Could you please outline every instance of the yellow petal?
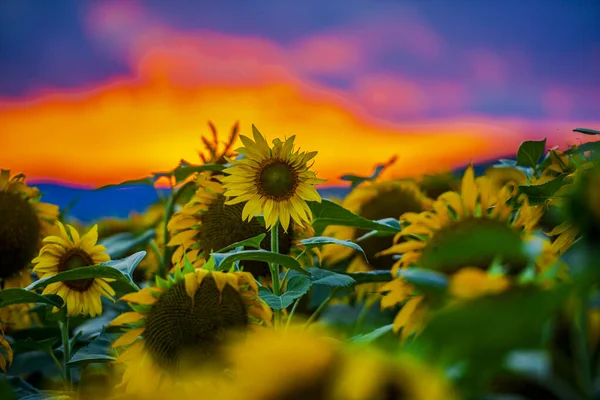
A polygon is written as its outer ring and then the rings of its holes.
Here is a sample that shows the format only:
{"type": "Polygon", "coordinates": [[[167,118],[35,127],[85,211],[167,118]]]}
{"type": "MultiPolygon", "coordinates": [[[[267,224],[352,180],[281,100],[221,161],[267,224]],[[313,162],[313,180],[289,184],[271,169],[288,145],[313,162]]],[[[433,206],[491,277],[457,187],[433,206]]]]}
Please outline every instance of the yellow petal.
{"type": "Polygon", "coordinates": [[[145,318],[145,315],[142,314],[137,312],[127,312],[122,314],[117,317],[106,326],[119,326],[128,324],[139,321],[140,320],[145,318]]]}
{"type": "Polygon", "coordinates": [[[135,342],[139,337],[145,330],[145,328],[136,328],[128,331],[118,338],[110,347],[115,348],[129,345],[135,342]]]}
{"type": "Polygon", "coordinates": [[[144,288],[137,292],[130,293],[120,298],[120,300],[132,303],[146,305],[150,305],[154,304],[157,300],[157,298],[153,296],[147,288],[144,288]]]}

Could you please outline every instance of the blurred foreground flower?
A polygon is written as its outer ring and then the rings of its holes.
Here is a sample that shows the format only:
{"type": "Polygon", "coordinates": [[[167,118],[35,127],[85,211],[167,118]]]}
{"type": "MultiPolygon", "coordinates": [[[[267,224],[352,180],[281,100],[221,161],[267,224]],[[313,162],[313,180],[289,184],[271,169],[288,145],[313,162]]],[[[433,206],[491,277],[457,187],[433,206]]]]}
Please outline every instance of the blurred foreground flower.
{"type": "Polygon", "coordinates": [[[151,393],[164,385],[168,386],[209,364],[218,369],[220,350],[228,340],[243,339],[234,333],[245,332],[251,325],[270,324],[272,317],[271,309],[258,297],[258,288],[251,274],[242,272],[223,272],[195,269],[189,265],[182,270],[177,268],[174,275],[165,280],[156,276],[156,285],[124,296],[120,299],[127,302],[134,311],[122,314],[110,323],[111,326],[131,326],[111,347],[118,348],[127,347],[126,351],[120,353],[118,360],[127,364],[123,379],[127,393],[151,393]]]}

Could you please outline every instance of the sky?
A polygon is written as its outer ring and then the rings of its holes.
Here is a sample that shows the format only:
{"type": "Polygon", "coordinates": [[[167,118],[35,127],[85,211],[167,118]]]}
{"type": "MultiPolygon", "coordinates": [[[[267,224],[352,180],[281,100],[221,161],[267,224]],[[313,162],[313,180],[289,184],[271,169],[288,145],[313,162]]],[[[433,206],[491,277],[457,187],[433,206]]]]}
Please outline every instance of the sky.
{"type": "Polygon", "coordinates": [[[143,177],[154,171],[171,170],[181,159],[199,163],[200,137],[209,133],[207,121],[212,120],[224,138],[235,121],[239,121],[242,134],[250,134],[252,123],[269,139],[294,135],[302,150],[319,150],[314,169],[332,185],[345,173],[369,174],[374,165],[398,154],[389,176],[411,176],[512,155],[522,140],[548,138],[549,145],[565,146],[585,139],[571,131],[579,127],[600,129],[600,2],[592,0],[426,1],[377,0],[237,1],[43,1],[3,0],[0,4],[0,167],[27,174],[29,180],[58,182],[89,187],[143,177]]]}

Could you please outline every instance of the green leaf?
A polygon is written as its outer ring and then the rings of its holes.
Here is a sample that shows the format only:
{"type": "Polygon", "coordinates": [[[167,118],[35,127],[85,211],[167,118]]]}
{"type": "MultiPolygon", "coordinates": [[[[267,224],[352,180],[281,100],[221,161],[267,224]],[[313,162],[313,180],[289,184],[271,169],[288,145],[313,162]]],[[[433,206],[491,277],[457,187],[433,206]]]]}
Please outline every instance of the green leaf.
{"type": "Polygon", "coordinates": [[[596,141],[594,142],[587,142],[572,148],[567,149],[564,153],[567,154],[581,154],[589,151],[592,152],[600,152],[600,141],[596,141]]]}
{"type": "Polygon", "coordinates": [[[582,133],[588,135],[600,135],[600,131],[584,128],[577,128],[572,131],[582,133]]]}
{"type": "Polygon", "coordinates": [[[41,279],[29,285],[25,290],[33,290],[37,288],[46,286],[52,283],[71,280],[97,278],[109,278],[114,279],[118,282],[123,283],[129,292],[140,290],[133,281],[132,275],[135,268],[143,258],[147,252],[142,251],[120,260],[112,260],[96,266],[87,266],[61,272],[53,276],[41,279]]]}
{"type": "MultiPolygon", "coordinates": [[[[360,242],[369,238],[374,237],[383,237],[390,236],[395,234],[395,232],[387,231],[373,230],[363,235],[356,239],[356,242],[360,242]]],[[[399,220],[395,218],[386,218],[384,219],[376,220],[376,222],[385,224],[397,228],[400,232],[401,226],[399,220]]]]}
{"type": "Polygon", "coordinates": [[[113,259],[121,257],[125,255],[133,249],[137,248],[144,245],[154,238],[155,234],[155,229],[150,229],[140,235],[136,236],[129,232],[120,233],[109,237],[98,243],[106,247],[107,254],[113,259]]]}
{"type": "Polygon", "coordinates": [[[418,268],[407,268],[407,269],[399,271],[398,276],[403,277],[408,282],[417,288],[425,292],[445,292],[449,285],[447,277],[443,274],[435,271],[418,268]]]}
{"type": "Polygon", "coordinates": [[[355,336],[348,339],[349,342],[356,344],[366,345],[369,344],[392,331],[393,329],[393,324],[389,324],[378,328],[366,334],[360,334],[355,336]]]}
{"type": "Polygon", "coordinates": [[[16,341],[12,346],[14,353],[22,353],[26,351],[35,350],[42,351],[48,354],[51,354],[55,345],[60,341],[60,337],[52,337],[42,340],[33,340],[29,338],[20,341],[16,341]]]}
{"type": "Polygon", "coordinates": [[[428,343],[435,354],[441,353],[455,361],[476,358],[499,357],[504,353],[517,348],[536,348],[542,344],[542,330],[544,325],[562,306],[569,292],[568,287],[562,286],[551,290],[544,290],[533,287],[515,289],[499,294],[479,298],[449,307],[434,314],[419,339],[424,343],[428,343]]]}
{"type": "Polygon", "coordinates": [[[366,255],[363,250],[359,245],[355,243],[350,240],[342,240],[324,236],[316,236],[299,241],[298,247],[305,247],[307,250],[311,248],[320,247],[327,245],[334,244],[343,246],[351,248],[360,252],[364,256],[365,260],[367,259],[366,255]]]}
{"type": "Polygon", "coordinates": [[[263,286],[259,288],[259,296],[274,310],[279,310],[287,308],[293,301],[307,293],[312,285],[312,281],[307,277],[298,275],[293,277],[287,281],[286,291],[281,296],[277,296],[272,293],[271,290],[263,286]]]}
{"type": "Polygon", "coordinates": [[[328,225],[348,226],[371,230],[376,230],[384,232],[389,232],[396,233],[400,231],[397,227],[384,223],[369,220],[358,215],[327,199],[324,199],[320,202],[308,202],[313,215],[313,227],[319,236],[328,225]]]}
{"type": "Polygon", "coordinates": [[[156,176],[151,176],[153,177],[149,177],[131,180],[124,181],[120,183],[116,184],[111,184],[102,186],[95,189],[96,191],[114,187],[134,185],[146,185],[153,186],[156,181],[156,176]]]}
{"type": "Polygon", "coordinates": [[[183,181],[192,174],[201,172],[210,171],[218,172],[223,170],[225,166],[218,164],[190,165],[181,165],[181,164],[173,170],[172,173],[175,178],[177,183],[179,183],[183,181]]]}
{"type": "Polygon", "coordinates": [[[13,390],[8,380],[4,379],[0,379],[0,397],[4,400],[18,400],[17,396],[13,390]]]}
{"type": "Polygon", "coordinates": [[[222,253],[234,249],[238,247],[251,247],[257,249],[261,249],[261,244],[267,234],[263,233],[251,238],[236,242],[221,249],[215,253],[222,253]]]}
{"type": "Polygon", "coordinates": [[[74,366],[78,366],[90,363],[109,362],[115,361],[115,357],[109,355],[110,345],[121,335],[115,334],[109,334],[103,331],[102,333],[93,340],[86,346],[77,351],[71,358],[67,365],[74,366]]]}
{"type": "Polygon", "coordinates": [[[543,156],[545,152],[546,142],[546,137],[542,141],[524,141],[520,146],[518,150],[517,157],[517,165],[527,167],[536,168],[538,163],[543,156]]]}
{"type": "Polygon", "coordinates": [[[232,264],[236,261],[246,260],[261,261],[272,263],[276,263],[292,270],[297,271],[305,275],[309,275],[309,273],[301,267],[300,263],[292,257],[286,255],[263,250],[248,250],[232,253],[213,253],[212,257],[214,260],[215,269],[229,269],[232,264]]]}
{"type": "Polygon", "coordinates": [[[365,177],[352,174],[347,174],[340,177],[341,180],[347,181],[351,182],[351,189],[366,181],[372,181],[378,178],[381,173],[382,173],[384,169],[390,166],[396,162],[398,156],[393,156],[386,163],[377,164],[371,176],[365,177]]]}
{"type": "MultiPolygon", "coordinates": [[[[347,287],[351,286],[356,282],[353,278],[345,274],[338,273],[330,270],[313,267],[308,268],[304,269],[309,272],[311,276],[310,277],[313,285],[318,285],[330,287],[347,287]]],[[[296,271],[292,271],[287,275],[290,279],[295,276],[300,276],[296,271]]]]}
{"type": "Polygon", "coordinates": [[[8,289],[0,290],[0,307],[4,307],[17,304],[39,303],[52,305],[57,307],[61,307],[63,303],[62,298],[56,295],[41,295],[28,291],[28,289],[16,288],[10,288],[8,289]]]}
{"type": "Polygon", "coordinates": [[[390,271],[388,270],[376,270],[374,271],[350,273],[345,274],[354,279],[357,285],[367,283],[375,283],[388,282],[394,279],[390,271]]]}
{"type": "Polygon", "coordinates": [[[558,190],[566,183],[565,180],[568,174],[561,174],[554,179],[545,183],[538,185],[522,185],[518,186],[519,192],[525,194],[528,198],[531,205],[540,205],[544,204],[547,200],[551,199],[558,190]]]}

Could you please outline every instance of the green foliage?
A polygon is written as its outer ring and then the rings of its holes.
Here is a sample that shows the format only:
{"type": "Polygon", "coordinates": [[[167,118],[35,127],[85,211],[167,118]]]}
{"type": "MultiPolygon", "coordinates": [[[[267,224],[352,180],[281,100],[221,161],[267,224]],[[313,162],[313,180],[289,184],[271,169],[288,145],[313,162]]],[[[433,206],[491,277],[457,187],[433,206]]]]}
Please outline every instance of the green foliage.
{"type": "Polygon", "coordinates": [[[287,308],[295,300],[301,297],[307,293],[312,285],[312,281],[308,277],[299,275],[291,278],[287,281],[287,286],[285,291],[281,296],[277,296],[272,293],[271,290],[263,286],[259,290],[259,296],[274,310],[279,310],[287,308]]]}
{"type": "Polygon", "coordinates": [[[394,164],[397,160],[397,156],[393,156],[392,158],[385,163],[377,164],[371,176],[360,176],[352,174],[346,174],[340,177],[341,180],[347,181],[351,183],[351,189],[352,189],[364,182],[369,181],[375,181],[380,175],[384,169],[394,164]]]}
{"type": "Polygon", "coordinates": [[[572,131],[582,133],[588,135],[600,135],[600,131],[596,130],[589,129],[585,128],[577,128],[572,131]]]}
{"type": "Polygon", "coordinates": [[[249,260],[258,261],[262,261],[270,263],[275,263],[305,275],[309,275],[309,273],[303,269],[298,261],[292,257],[286,255],[263,250],[248,250],[230,253],[213,253],[211,257],[214,261],[214,269],[228,270],[232,266],[235,261],[249,260]]]}
{"type": "Polygon", "coordinates": [[[318,236],[301,240],[298,245],[299,247],[303,247],[306,249],[316,248],[321,247],[325,245],[339,245],[351,248],[360,252],[364,256],[365,260],[367,259],[366,255],[361,247],[357,244],[349,240],[341,240],[329,237],[322,236],[318,236]]]}
{"type": "MultiPolygon", "coordinates": [[[[317,285],[331,287],[338,287],[340,288],[352,286],[355,282],[353,278],[345,274],[338,273],[330,270],[313,267],[305,268],[305,270],[310,273],[310,279],[313,285],[317,285]]],[[[288,279],[299,275],[299,272],[292,271],[288,275],[288,279]]]]}
{"type": "Polygon", "coordinates": [[[119,335],[117,334],[110,334],[103,331],[93,340],[86,346],[80,349],[73,355],[67,365],[74,366],[78,366],[93,363],[103,363],[115,361],[117,359],[109,354],[110,346],[119,335]]]}
{"type": "Polygon", "coordinates": [[[27,304],[31,303],[46,304],[52,305],[57,307],[61,307],[63,303],[62,298],[56,295],[41,295],[28,291],[28,289],[16,288],[8,288],[0,291],[0,307],[5,307],[17,304],[27,304]]]}
{"type": "Polygon", "coordinates": [[[321,203],[315,202],[309,203],[313,216],[313,221],[312,225],[319,236],[328,225],[348,226],[371,230],[386,232],[396,233],[400,230],[394,225],[369,220],[360,216],[329,200],[323,199],[321,203]]]}
{"type": "Polygon", "coordinates": [[[349,342],[362,345],[366,345],[371,343],[375,341],[388,333],[392,332],[393,328],[393,324],[389,324],[380,327],[366,334],[360,334],[348,339],[349,342]]]}
{"type": "Polygon", "coordinates": [[[140,290],[133,281],[132,273],[147,252],[142,251],[120,260],[112,260],[96,266],[87,266],[61,272],[53,276],[40,279],[29,285],[25,290],[32,290],[46,286],[52,283],[71,280],[95,278],[109,278],[113,279],[122,284],[119,286],[127,292],[140,290]]]}
{"type": "Polygon", "coordinates": [[[531,168],[536,169],[538,164],[543,156],[545,152],[546,142],[546,137],[542,141],[524,141],[520,146],[517,153],[517,165],[531,168]]]}
{"type": "Polygon", "coordinates": [[[531,205],[542,205],[552,198],[557,191],[566,183],[567,174],[561,174],[552,180],[539,185],[520,185],[518,188],[519,192],[527,196],[531,205]]]}
{"type": "Polygon", "coordinates": [[[120,233],[109,237],[99,242],[106,247],[106,253],[113,259],[125,256],[126,254],[135,249],[145,245],[156,236],[154,229],[150,229],[145,232],[137,236],[129,232],[120,233]]]}
{"type": "Polygon", "coordinates": [[[261,243],[267,235],[263,233],[251,238],[236,242],[221,249],[215,253],[223,253],[239,247],[243,248],[244,247],[249,247],[257,249],[261,249],[261,243]]]}

